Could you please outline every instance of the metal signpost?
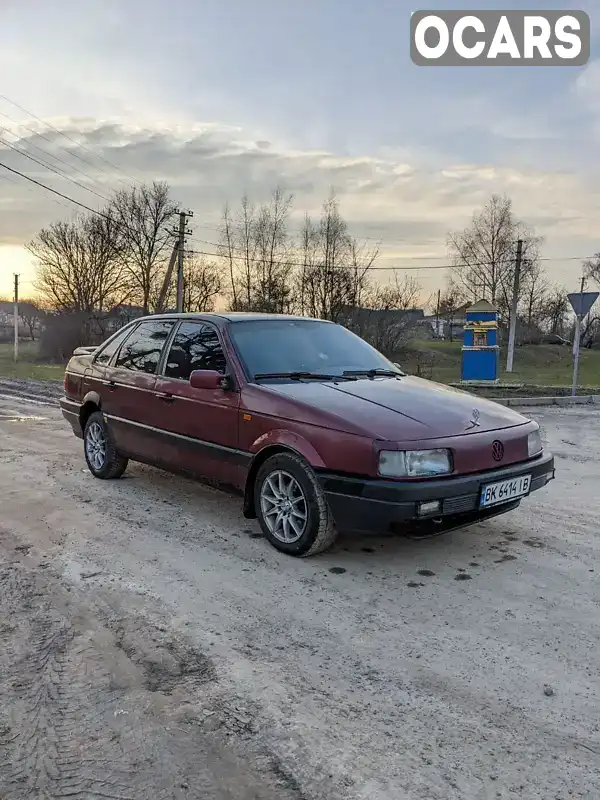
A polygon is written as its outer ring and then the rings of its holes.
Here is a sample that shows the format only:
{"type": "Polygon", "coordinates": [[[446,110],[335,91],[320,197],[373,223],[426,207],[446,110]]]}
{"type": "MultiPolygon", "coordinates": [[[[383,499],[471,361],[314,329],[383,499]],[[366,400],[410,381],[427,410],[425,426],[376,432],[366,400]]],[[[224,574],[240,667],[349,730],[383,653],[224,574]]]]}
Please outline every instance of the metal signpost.
{"type": "Polygon", "coordinates": [[[568,299],[576,316],[574,343],[573,351],[574,361],[572,391],[572,395],[576,397],[580,351],[581,322],[587,315],[600,295],[600,292],[583,292],[583,281],[582,284],[582,291],[578,293],[573,293],[568,295],[568,299]]]}

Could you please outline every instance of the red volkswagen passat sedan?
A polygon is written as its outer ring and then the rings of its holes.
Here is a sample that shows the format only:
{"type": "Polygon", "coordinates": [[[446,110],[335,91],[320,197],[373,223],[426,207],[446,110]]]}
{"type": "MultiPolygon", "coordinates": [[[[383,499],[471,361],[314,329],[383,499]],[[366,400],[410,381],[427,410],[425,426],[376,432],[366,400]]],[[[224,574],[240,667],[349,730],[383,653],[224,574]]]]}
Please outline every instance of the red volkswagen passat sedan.
{"type": "Polygon", "coordinates": [[[92,475],[104,479],[121,477],[130,459],[198,477],[242,493],[246,518],[257,517],[266,537],[277,549],[295,556],[309,556],[329,548],[339,530],[396,531],[425,536],[460,527],[515,509],[528,494],[545,486],[554,476],[554,457],[543,449],[538,424],[500,405],[442,385],[409,376],[349,330],[329,322],[289,315],[227,314],[175,314],[151,316],[130,323],[97,348],[78,348],[67,366],[62,411],[77,436],[83,439],[86,460],[92,475]]]}

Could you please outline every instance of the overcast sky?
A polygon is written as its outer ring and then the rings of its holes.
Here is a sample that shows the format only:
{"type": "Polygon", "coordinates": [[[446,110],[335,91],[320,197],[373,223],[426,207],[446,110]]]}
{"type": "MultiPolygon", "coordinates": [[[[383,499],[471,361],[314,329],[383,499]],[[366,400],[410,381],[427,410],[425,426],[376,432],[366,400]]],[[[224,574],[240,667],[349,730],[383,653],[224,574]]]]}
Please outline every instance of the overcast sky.
{"type": "MultiPolygon", "coordinates": [[[[528,0],[528,9],[583,8],[590,13],[595,34],[588,68],[418,68],[410,63],[408,33],[413,0],[181,0],[175,5],[162,0],[107,0],[92,3],[70,0],[0,0],[0,95],[0,137],[14,145],[20,135],[30,154],[66,169],[29,145],[34,144],[72,163],[71,177],[104,194],[130,180],[167,179],[172,185],[175,198],[194,210],[194,246],[211,251],[223,201],[236,201],[245,191],[260,201],[277,182],[295,193],[296,227],[305,211],[316,213],[333,186],[355,236],[382,240],[382,265],[420,266],[418,276],[428,291],[441,283],[443,273],[424,269],[428,265],[445,263],[446,232],[466,225],[474,210],[494,191],[512,195],[517,213],[546,237],[544,252],[552,278],[574,289],[581,267],[571,259],[600,251],[600,52],[598,38],[600,12],[593,0],[528,0]],[[51,131],[42,140],[23,127],[42,128],[12,100],[124,170],[120,173],[51,131]],[[61,147],[71,148],[89,164],[68,155],[61,147]]],[[[68,203],[60,206],[44,191],[13,176],[0,181],[0,294],[10,293],[13,271],[21,272],[23,296],[32,290],[33,270],[23,245],[42,225],[73,212],[68,203]]],[[[2,148],[1,161],[95,208],[102,200],[13,152],[2,148]]],[[[514,2],[464,0],[454,8],[514,8],[514,2]]],[[[448,3],[428,0],[426,9],[445,8],[448,3]]]]}

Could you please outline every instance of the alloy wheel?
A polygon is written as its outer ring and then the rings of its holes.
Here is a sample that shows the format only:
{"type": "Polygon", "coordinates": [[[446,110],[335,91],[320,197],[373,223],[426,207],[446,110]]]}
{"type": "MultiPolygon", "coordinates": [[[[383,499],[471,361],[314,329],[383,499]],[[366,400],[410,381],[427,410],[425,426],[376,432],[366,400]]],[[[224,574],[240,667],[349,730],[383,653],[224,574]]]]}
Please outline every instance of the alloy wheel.
{"type": "Polygon", "coordinates": [[[272,535],[281,542],[288,544],[295,543],[301,538],[305,531],[308,519],[308,505],[303,489],[297,480],[288,472],[281,470],[275,470],[266,477],[261,488],[260,497],[261,509],[264,521],[272,535]]]}
{"type": "Polygon", "coordinates": [[[87,456],[90,463],[94,470],[99,471],[104,467],[106,460],[106,447],[107,445],[105,433],[101,425],[97,422],[92,422],[89,426],[86,433],[85,446],[87,456]]]}

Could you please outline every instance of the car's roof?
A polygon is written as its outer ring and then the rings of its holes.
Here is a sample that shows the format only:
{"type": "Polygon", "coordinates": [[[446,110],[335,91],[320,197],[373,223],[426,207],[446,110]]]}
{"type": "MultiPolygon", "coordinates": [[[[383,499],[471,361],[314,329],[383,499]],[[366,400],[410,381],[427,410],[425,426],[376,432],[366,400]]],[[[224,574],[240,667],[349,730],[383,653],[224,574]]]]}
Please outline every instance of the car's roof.
{"type": "Polygon", "coordinates": [[[218,315],[230,322],[251,321],[277,320],[312,321],[322,321],[314,318],[296,315],[269,313],[247,312],[225,312],[218,315]]]}
{"type": "Polygon", "coordinates": [[[309,317],[284,314],[249,312],[205,312],[177,313],[173,312],[147,316],[142,319],[185,319],[212,320],[218,323],[228,322],[231,323],[248,321],[285,320],[319,322],[325,321],[309,317]]]}

